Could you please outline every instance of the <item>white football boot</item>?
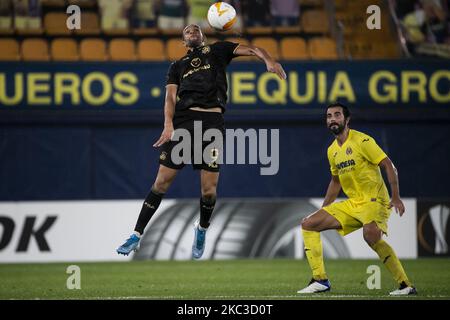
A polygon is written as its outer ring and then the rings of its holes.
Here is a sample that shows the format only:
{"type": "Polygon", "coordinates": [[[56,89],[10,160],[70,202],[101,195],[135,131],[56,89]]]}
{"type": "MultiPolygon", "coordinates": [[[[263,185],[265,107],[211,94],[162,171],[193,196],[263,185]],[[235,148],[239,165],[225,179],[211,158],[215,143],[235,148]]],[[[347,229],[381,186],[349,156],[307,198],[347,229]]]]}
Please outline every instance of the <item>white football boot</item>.
{"type": "Polygon", "coordinates": [[[323,292],[330,291],[331,287],[331,285],[328,279],[326,280],[317,280],[311,279],[311,280],[308,286],[301,290],[297,291],[298,294],[302,294],[319,293],[323,292]]]}

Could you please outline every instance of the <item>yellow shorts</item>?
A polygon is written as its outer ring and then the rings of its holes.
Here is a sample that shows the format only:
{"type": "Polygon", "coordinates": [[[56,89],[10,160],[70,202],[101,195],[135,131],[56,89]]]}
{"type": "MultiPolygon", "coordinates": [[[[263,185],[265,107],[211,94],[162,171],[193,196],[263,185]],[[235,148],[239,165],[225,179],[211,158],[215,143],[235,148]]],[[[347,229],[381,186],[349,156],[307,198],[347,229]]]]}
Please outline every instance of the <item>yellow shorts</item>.
{"type": "Polygon", "coordinates": [[[359,229],[364,225],[373,222],[375,222],[380,229],[387,235],[387,224],[391,211],[387,206],[375,201],[360,204],[356,204],[348,198],[347,200],[334,203],[322,208],[327,212],[336,218],[341,224],[342,228],[337,230],[342,236],[344,236],[354,231],[359,229]]]}

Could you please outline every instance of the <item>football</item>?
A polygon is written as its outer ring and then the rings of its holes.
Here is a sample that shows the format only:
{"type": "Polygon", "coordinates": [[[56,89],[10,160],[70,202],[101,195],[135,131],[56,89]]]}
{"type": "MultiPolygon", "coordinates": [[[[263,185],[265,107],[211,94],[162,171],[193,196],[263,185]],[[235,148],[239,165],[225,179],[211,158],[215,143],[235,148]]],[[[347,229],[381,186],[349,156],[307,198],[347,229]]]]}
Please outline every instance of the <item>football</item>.
{"type": "Polygon", "coordinates": [[[208,21],[211,27],[219,31],[225,31],[231,29],[236,20],[236,12],[233,6],[227,3],[223,2],[216,2],[210,6],[207,16],[208,21]]]}

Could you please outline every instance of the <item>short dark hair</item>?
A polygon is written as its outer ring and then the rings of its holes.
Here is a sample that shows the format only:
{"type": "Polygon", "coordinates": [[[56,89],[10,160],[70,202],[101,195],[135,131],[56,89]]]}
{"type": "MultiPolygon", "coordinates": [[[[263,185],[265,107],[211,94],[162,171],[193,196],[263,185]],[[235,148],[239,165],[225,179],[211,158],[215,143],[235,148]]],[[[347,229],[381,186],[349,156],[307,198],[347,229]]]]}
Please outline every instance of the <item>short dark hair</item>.
{"type": "Polygon", "coordinates": [[[327,112],[329,108],[337,107],[341,107],[343,111],[344,117],[346,119],[350,117],[351,115],[350,111],[347,106],[343,104],[338,102],[335,102],[327,106],[326,110],[327,112]]]}

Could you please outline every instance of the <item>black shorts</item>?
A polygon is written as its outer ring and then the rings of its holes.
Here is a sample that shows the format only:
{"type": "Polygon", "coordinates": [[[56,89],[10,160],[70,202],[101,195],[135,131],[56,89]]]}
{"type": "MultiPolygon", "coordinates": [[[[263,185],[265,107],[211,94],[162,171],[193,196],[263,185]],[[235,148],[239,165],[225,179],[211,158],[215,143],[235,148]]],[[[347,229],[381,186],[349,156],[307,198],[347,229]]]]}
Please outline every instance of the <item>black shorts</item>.
{"type": "MultiPolygon", "coordinates": [[[[223,114],[216,112],[206,112],[190,110],[184,110],[175,114],[173,121],[174,129],[184,129],[189,132],[191,139],[190,155],[187,155],[188,161],[180,163],[179,159],[174,162],[172,151],[177,144],[183,141],[169,141],[162,145],[159,160],[160,164],[173,169],[181,169],[187,164],[192,164],[195,171],[201,169],[212,172],[218,172],[220,167],[218,159],[220,158],[219,153],[223,148],[212,146],[210,141],[203,141],[202,137],[199,142],[197,137],[197,141],[194,140],[194,122],[197,122],[197,128],[199,124],[201,120],[201,138],[206,130],[211,129],[217,129],[222,134],[222,141],[224,141],[224,134],[225,132],[223,114]],[[195,152],[201,150],[202,154],[195,156],[195,152]],[[207,161],[204,160],[203,154],[210,155],[210,157],[205,157],[207,161]],[[195,143],[199,144],[197,148],[195,148],[195,143]]],[[[177,148],[174,154],[178,154],[179,148],[177,148]]],[[[183,151],[179,154],[183,155],[183,151]]]]}

